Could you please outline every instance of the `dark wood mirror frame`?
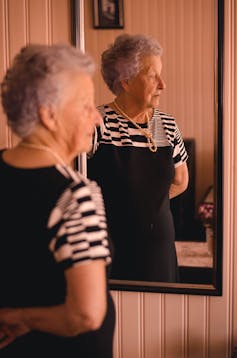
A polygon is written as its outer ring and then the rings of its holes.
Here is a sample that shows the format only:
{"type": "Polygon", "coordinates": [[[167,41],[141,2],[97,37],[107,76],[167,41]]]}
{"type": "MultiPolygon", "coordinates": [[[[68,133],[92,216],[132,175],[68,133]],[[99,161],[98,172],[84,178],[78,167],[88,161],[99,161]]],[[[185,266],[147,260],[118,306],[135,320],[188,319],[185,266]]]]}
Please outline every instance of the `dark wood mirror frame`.
{"type": "MultiPolygon", "coordinates": [[[[223,235],[223,190],[222,186],[223,154],[223,132],[222,128],[223,116],[223,60],[224,38],[224,0],[217,0],[217,26],[216,30],[217,36],[217,59],[216,63],[217,69],[217,106],[218,106],[216,126],[214,136],[215,136],[214,143],[215,181],[214,179],[214,204],[215,202],[214,222],[215,244],[214,251],[212,275],[212,284],[169,283],[161,282],[127,281],[121,280],[110,280],[110,287],[112,290],[127,291],[148,292],[167,293],[201,295],[222,296],[222,257],[223,235]]],[[[84,50],[84,0],[71,0],[72,36],[72,44],[84,50]]],[[[83,168],[83,157],[78,157],[75,161],[76,168],[83,168]]]]}

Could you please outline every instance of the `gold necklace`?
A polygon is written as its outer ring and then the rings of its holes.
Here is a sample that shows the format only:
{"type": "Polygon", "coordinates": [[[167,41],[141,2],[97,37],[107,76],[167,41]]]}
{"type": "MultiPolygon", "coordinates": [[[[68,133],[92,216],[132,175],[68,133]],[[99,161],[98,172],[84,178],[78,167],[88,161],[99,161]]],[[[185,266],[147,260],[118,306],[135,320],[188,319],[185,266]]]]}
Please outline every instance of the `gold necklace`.
{"type": "Polygon", "coordinates": [[[156,152],[158,148],[152,135],[149,128],[149,119],[147,114],[146,113],[147,123],[147,129],[140,127],[137,122],[136,122],[123,111],[118,105],[115,99],[113,102],[117,110],[126,118],[138,129],[142,132],[147,139],[149,150],[153,152],[156,152]]]}
{"type": "Polygon", "coordinates": [[[20,142],[18,146],[29,148],[40,150],[48,152],[53,155],[56,160],[57,158],[57,160],[61,165],[66,166],[65,162],[58,153],[57,153],[49,147],[43,145],[39,145],[31,143],[28,143],[20,142]]]}

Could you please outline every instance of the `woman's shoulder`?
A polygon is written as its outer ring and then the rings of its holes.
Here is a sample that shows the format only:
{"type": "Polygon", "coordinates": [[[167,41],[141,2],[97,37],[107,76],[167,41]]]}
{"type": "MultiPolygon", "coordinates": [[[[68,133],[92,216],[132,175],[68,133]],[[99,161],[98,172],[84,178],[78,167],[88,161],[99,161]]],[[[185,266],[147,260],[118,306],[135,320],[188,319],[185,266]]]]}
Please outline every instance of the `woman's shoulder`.
{"type": "Polygon", "coordinates": [[[114,112],[110,106],[109,104],[102,104],[97,106],[97,110],[103,115],[107,114],[111,112],[111,113],[115,113],[114,112]]]}
{"type": "Polygon", "coordinates": [[[81,173],[78,171],[73,171],[75,174],[73,178],[73,180],[70,186],[72,192],[75,192],[76,190],[81,192],[82,196],[90,197],[90,200],[92,200],[97,203],[96,197],[97,199],[101,196],[100,200],[102,200],[102,195],[101,189],[97,182],[86,177],[81,173]]]}
{"type": "Polygon", "coordinates": [[[156,121],[159,129],[159,126],[162,126],[165,134],[168,140],[173,147],[174,144],[174,140],[177,135],[178,131],[179,132],[175,117],[171,114],[158,109],[155,109],[153,117],[156,121]]]}
{"type": "Polygon", "coordinates": [[[110,105],[110,103],[108,104],[104,104],[97,106],[97,109],[101,115],[103,119],[103,123],[105,126],[105,128],[103,127],[101,130],[103,133],[105,129],[106,127],[109,131],[109,129],[112,125],[113,128],[118,128],[118,124],[119,126],[122,122],[123,125],[127,123],[127,120],[122,116],[117,113],[110,105]]]}
{"type": "Polygon", "coordinates": [[[99,105],[96,107],[97,109],[100,113],[104,113],[107,106],[106,104],[103,104],[99,105]]]}
{"type": "Polygon", "coordinates": [[[99,113],[100,113],[102,117],[104,122],[106,122],[111,118],[115,118],[115,113],[113,109],[108,105],[110,104],[104,104],[97,106],[97,109],[99,113]]]}
{"type": "MultiPolygon", "coordinates": [[[[60,209],[62,211],[70,207],[73,208],[77,207],[76,203],[81,204],[86,202],[93,206],[94,211],[96,209],[95,206],[98,199],[101,195],[101,190],[97,183],[87,178],[78,171],[76,171],[70,168],[65,168],[60,167],[58,170],[63,178],[65,178],[65,184],[63,190],[59,194],[57,202],[55,207],[60,209]]],[[[50,225],[48,226],[52,227],[52,223],[49,219],[50,225]]]]}
{"type": "Polygon", "coordinates": [[[163,111],[159,109],[155,109],[154,114],[156,116],[161,118],[161,120],[166,121],[170,121],[175,122],[175,117],[171,114],[163,111]]]}
{"type": "Polygon", "coordinates": [[[81,173],[77,170],[74,169],[70,166],[57,165],[56,167],[57,171],[59,177],[61,177],[61,181],[64,182],[64,191],[70,192],[72,196],[73,194],[74,196],[75,192],[79,192],[83,195],[87,196],[90,192],[90,183],[92,182],[81,173]]]}

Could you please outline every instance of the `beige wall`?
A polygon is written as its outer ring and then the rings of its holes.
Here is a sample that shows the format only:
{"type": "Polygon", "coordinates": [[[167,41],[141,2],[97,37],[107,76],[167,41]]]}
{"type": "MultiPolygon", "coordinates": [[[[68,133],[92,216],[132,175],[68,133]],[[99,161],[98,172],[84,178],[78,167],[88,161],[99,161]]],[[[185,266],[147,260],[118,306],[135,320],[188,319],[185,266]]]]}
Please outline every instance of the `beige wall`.
{"type": "MultiPolygon", "coordinates": [[[[71,16],[69,0],[0,0],[0,74],[1,78],[14,55],[19,51],[19,49],[27,43],[42,43],[71,42],[71,25],[70,20],[71,16]]],[[[4,117],[2,113],[2,108],[0,108],[0,147],[9,146],[14,143],[14,139],[6,129],[4,117]]]]}
{"type": "MultiPolygon", "coordinates": [[[[237,345],[237,276],[237,266],[236,262],[237,250],[236,240],[237,234],[237,226],[235,218],[237,203],[237,145],[237,127],[236,123],[237,113],[237,45],[236,41],[237,25],[237,0],[225,0],[226,13],[225,38],[225,96],[224,119],[224,229],[223,271],[224,275],[223,296],[219,297],[127,292],[113,292],[117,310],[117,320],[115,340],[114,358],[229,358],[232,343],[237,345]]],[[[19,48],[29,41],[46,43],[59,42],[70,42],[70,0],[0,0],[0,72],[1,78],[10,61],[19,48]]],[[[126,27],[124,31],[152,33],[160,27],[156,22],[158,10],[156,0],[125,0],[125,15],[126,27]]],[[[174,90],[171,102],[165,99],[162,103],[169,111],[175,114],[184,134],[191,135],[199,124],[190,125],[188,119],[189,115],[193,116],[195,111],[188,113],[189,108],[185,105],[188,92],[185,88],[188,82],[180,82],[180,90],[187,94],[179,105],[174,90]]],[[[87,46],[94,50],[98,45],[98,36],[100,36],[101,46],[113,40],[120,30],[93,30],[91,20],[91,0],[85,0],[86,10],[85,24],[87,28],[86,38],[87,46]]],[[[164,38],[159,40],[167,45],[164,56],[164,72],[168,88],[173,85],[174,70],[168,56],[169,48],[164,38]]],[[[0,147],[12,145],[14,141],[6,128],[5,119],[0,107],[0,147]]],[[[166,5],[170,2],[175,3],[181,16],[185,16],[181,11],[185,2],[190,4],[194,0],[159,0],[163,5],[163,11],[167,11],[166,5]]],[[[108,99],[110,95],[102,83],[96,81],[98,93],[97,101],[103,101],[108,99]]],[[[201,5],[206,11],[206,4],[211,4],[211,1],[195,0],[196,12],[201,5]]],[[[171,26],[168,30],[168,23],[163,22],[163,26],[167,26],[167,32],[172,30],[172,24],[175,19],[172,12],[169,16],[171,26]]],[[[211,99],[200,99],[206,107],[211,99]]],[[[199,133],[204,133],[202,127],[198,127],[199,133]]],[[[205,34],[202,33],[201,41],[205,41],[205,34]]],[[[206,173],[204,164],[201,172],[206,173]]],[[[189,24],[193,30],[191,18],[189,24]]],[[[180,28],[180,37],[184,29],[180,28]]],[[[205,14],[203,21],[209,15],[205,14]]],[[[197,78],[199,88],[201,83],[197,78]]],[[[190,68],[190,77],[193,73],[190,68]]]]}

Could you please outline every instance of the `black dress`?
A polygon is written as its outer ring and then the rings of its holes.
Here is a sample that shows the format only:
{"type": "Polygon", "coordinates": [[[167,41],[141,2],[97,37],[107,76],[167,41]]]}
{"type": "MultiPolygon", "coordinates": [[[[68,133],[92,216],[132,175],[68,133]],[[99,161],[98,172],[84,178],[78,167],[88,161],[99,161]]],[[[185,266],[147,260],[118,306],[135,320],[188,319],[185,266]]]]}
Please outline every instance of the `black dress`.
{"type": "MultiPolygon", "coordinates": [[[[98,185],[76,174],[70,169],[60,166],[35,169],[19,169],[6,164],[3,160],[0,151],[0,164],[1,230],[5,234],[1,236],[0,265],[0,307],[24,307],[49,306],[63,303],[65,299],[65,288],[64,270],[75,265],[79,265],[92,260],[101,259],[106,260],[108,271],[111,258],[102,198],[98,185]]],[[[53,357],[62,356],[66,357],[105,358],[112,358],[115,317],[113,302],[108,289],[107,300],[107,312],[103,323],[100,329],[89,333],[81,334],[76,337],[65,338],[41,332],[35,331],[18,338],[11,344],[0,351],[0,358],[12,357],[53,357]]]]}
{"type": "Polygon", "coordinates": [[[134,128],[133,124],[107,106],[98,108],[103,113],[104,123],[104,128],[99,130],[95,138],[94,153],[88,161],[88,177],[95,179],[102,188],[106,209],[109,231],[114,247],[114,254],[112,267],[111,278],[118,279],[152,281],[177,282],[178,278],[177,260],[174,240],[175,236],[172,214],[170,210],[169,189],[173,179],[175,166],[183,163],[188,157],[179,131],[173,118],[155,109],[151,124],[151,129],[159,147],[156,152],[151,152],[148,147],[146,139],[139,129],[134,128]]]}

